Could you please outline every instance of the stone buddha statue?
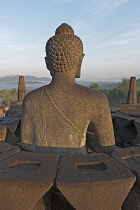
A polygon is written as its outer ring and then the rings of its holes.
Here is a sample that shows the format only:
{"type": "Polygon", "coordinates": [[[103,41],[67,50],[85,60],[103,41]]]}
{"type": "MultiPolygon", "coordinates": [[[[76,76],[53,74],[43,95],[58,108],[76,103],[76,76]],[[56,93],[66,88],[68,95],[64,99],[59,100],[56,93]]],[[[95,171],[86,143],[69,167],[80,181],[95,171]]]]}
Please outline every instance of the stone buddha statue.
{"type": "Polygon", "coordinates": [[[43,152],[55,154],[87,154],[86,143],[86,132],[88,125],[92,122],[94,137],[93,146],[95,144],[94,151],[99,152],[110,152],[114,147],[115,143],[110,110],[107,98],[100,92],[80,85],[76,83],[75,78],[79,78],[81,69],[82,60],[84,56],[83,51],[83,44],[79,37],[76,36],[71,26],[64,23],[56,29],[55,35],[48,40],[46,44],[46,55],[45,60],[47,68],[50,72],[52,79],[51,83],[32,91],[26,95],[23,102],[22,131],[22,145],[25,150],[36,152],[43,152]]]}

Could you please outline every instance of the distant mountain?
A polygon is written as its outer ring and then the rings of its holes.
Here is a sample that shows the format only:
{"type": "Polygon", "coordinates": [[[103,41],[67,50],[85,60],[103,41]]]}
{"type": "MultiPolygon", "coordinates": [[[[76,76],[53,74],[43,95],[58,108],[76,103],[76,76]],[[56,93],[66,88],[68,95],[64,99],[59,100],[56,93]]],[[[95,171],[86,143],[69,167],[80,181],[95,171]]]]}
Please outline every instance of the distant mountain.
{"type": "Polygon", "coordinates": [[[140,79],[137,79],[137,85],[139,85],[140,87],[140,79]]]}
{"type": "MultiPolygon", "coordinates": [[[[47,77],[41,77],[41,78],[34,76],[29,75],[25,75],[24,77],[26,86],[26,88],[30,90],[41,87],[42,86],[49,84],[51,81],[51,79],[47,77]]],[[[20,75],[10,75],[12,76],[7,75],[9,76],[0,77],[0,87],[1,91],[3,89],[9,89],[9,90],[13,88],[18,88],[18,84],[19,78],[20,75]]],[[[77,82],[78,84],[83,85],[89,87],[92,82],[86,81],[80,81],[78,78],[77,82]]]]}
{"type": "Polygon", "coordinates": [[[77,78],[76,83],[79,83],[77,84],[82,85],[88,87],[89,87],[92,82],[88,81],[82,81],[78,79],[77,78]]]}
{"type": "MultiPolygon", "coordinates": [[[[24,76],[26,86],[29,90],[37,88],[47,84],[50,83],[51,79],[46,77],[43,77],[39,78],[35,76],[27,75],[28,76],[24,76]]],[[[19,78],[20,75],[10,75],[12,76],[8,76],[0,77],[0,87],[1,91],[3,89],[9,89],[9,90],[13,88],[18,88],[18,84],[19,78]]]]}
{"type": "MultiPolygon", "coordinates": [[[[45,77],[41,77],[41,78],[34,76],[29,75],[25,75],[24,77],[26,81],[31,81],[29,80],[34,81],[39,81],[37,80],[42,81],[49,81],[52,79],[45,77]]],[[[7,75],[9,76],[0,77],[0,82],[3,81],[12,81],[15,82],[13,81],[17,82],[19,80],[19,76],[22,76],[20,75],[10,75],[12,76],[7,75]]]]}
{"type": "Polygon", "coordinates": [[[140,79],[140,74],[138,75],[133,76],[136,77],[137,80],[140,79]]]}
{"type": "MultiPolygon", "coordinates": [[[[139,79],[140,77],[140,73],[139,75],[131,75],[129,78],[129,76],[124,76],[116,77],[108,79],[106,79],[107,82],[120,82],[123,78],[127,78],[130,79],[131,76],[134,77],[136,77],[136,79],[139,79]]],[[[103,80],[102,79],[102,81],[103,81],[103,80]]],[[[104,81],[105,81],[106,80],[104,80],[104,81]]]]}
{"type": "MultiPolygon", "coordinates": [[[[91,83],[98,83],[100,88],[103,89],[111,89],[118,86],[118,83],[122,81],[120,80],[124,78],[123,76],[119,76],[121,77],[116,77],[108,79],[102,80],[84,81],[77,79],[76,82],[81,85],[89,87],[91,83]]],[[[34,76],[28,75],[24,75],[26,87],[28,90],[32,90],[48,84],[51,82],[51,79],[47,77],[41,77],[41,78],[34,76]]],[[[8,76],[0,77],[0,90],[5,89],[9,89],[9,90],[13,88],[18,88],[18,84],[19,78],[20,75],[10,75],[12,76],[8,76]]],[[[136,75],[137,81],[139,77],[140,78],[140,75],[136,75]]],[[[140,83],[140,80],[138,82],[140,83]]]]}

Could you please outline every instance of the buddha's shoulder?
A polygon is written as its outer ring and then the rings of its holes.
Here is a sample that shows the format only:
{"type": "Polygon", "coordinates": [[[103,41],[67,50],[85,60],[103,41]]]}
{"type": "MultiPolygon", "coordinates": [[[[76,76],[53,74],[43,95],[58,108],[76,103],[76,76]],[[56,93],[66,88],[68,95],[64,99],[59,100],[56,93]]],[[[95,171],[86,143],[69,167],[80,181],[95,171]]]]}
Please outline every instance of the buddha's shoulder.
{"type": "Polygon", "coordinates": [[[77,88],[78,86],[78,91],[81,95],[85,96],[88,100],[94,100],[95,102],[95,100],[99,102],[106,101],[107,101],[107,97],[102,93],[99,91],[95,89],[89,88],[84,86],[78,85],[77,88]]]}
{"type": "Polygon", "coordinates": [[[25,98],[24,99],[23,103],[36,102],[34,101],[40,100],[41,96],[43,93],[45,86],[42,86],[42,87],[35,89],[26,94],[25,98]]]}

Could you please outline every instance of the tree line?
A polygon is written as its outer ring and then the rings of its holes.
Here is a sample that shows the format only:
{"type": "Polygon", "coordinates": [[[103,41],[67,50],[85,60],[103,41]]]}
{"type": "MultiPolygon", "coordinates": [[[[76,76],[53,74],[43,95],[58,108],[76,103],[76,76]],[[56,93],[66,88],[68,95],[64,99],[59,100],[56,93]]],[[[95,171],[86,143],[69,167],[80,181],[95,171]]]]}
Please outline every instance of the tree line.
{"type": "MultiPolygon", "coordinates": [[[[110,105],[119,105],[126,102],[127,96],[128,93],[130,80],[126,78],[123,78],[117,85],[117,87],[110,89],[101,89],[99,85],[100,84],[94,83],[93,82],[90,86],[90,88],[93,88],[100,91],[101,92],[106,95],[109,101],[110,105]]],[[[137,82],[137,89],[138,103],[140,103],[140,79],[138,79],[137,82]]]]}
{"type": "Polygon", "coordinates": [[[14,88],[10,90],[5,89],[1,90],[0,91],[0,96],[2,105],[10,107],[11,102],[13,102],[17,101],[18,94],[18,90],[15,88],[14,88]]]}
{"type": "MultiPolygon", "coordinates": [[[[101,92],[106,95],[109,101],[110,105],[119,105],[126,102],[127,94],[128,94],[129,84],[129,79],[125,78],[123,78],[120,83],[119,81],[116,86],[116,83],[110,83],[110,87],[109,85],[108,88],[102,89],[104,88],[100,88],[100,85],[96,83],[92,83],[90,84],[90,88],[93,88],[100,91],[101,92]],[[109,88],[112,87],[112,89],[109,88]]],[[[0,93],[1,103],[6,106],[10,107],[11,102],[13,102],[17,101],[18,94],[18,90],[15,88],[14,88],[10,90],[5,89],[1,90],[0,89],[0,93]]],[[[137,82],[137,89],[138,103],[140,103],[140,79],[138,79],[137,82]]],[[[27,92],[31,91],[27,89],[27,92]]]]}

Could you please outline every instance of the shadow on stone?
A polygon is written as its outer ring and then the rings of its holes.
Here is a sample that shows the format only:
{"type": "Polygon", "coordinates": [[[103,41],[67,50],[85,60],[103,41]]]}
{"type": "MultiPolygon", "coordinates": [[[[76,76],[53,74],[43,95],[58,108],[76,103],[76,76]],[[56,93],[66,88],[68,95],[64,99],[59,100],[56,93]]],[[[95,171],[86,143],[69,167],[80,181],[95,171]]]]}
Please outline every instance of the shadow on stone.
{"type": "Polygon", "coordinates": [[[21,121],[19,119],[19,122],[15,132],[15,135],[19,138],[21,138],[21,121]]]}
{"type": "Polygon", "coordinates": [[[55,185],[46,193],[45,194],[36,204],[33,210],[75,210],[75,208],[73,208],[73,207],[63,195],[58,188],[55,185]]]}
{"type": "Polygon", "coordinates": [[[131,190],[130,191],[128,195],[123,203],[122,208],[122,210],[139,210],[140,208],[140,186],[139,186],[135,183],[131,190]]]}
{"type": "MultiPolygon", "coordinates": [[[[75,209],[64,196],[56,186],[53,186],[51,189],[52,193],[51,191],[52,195],[52,201],[51,199],[52,203],[51,210],[75,210],[75,209]]],[[[45,195],[43,198],[45,202],[46,200],[45,195]]],[[[47,207],[46,210],[48,210],[47,207]]]]}
{"type": "Polygon", "coordinates": [[[137,130],[134,122],[134,118],[133,118],[129,116],[116,114],[117,115],[113,117],[113,124],[115,139],[116,145],[120,147],[124,148],[132,146],[132,144],[134,140],[137,136],[137,130]]]}
{"type": "Polygon", "coordinates": [[[18,161],[20,160],[14,162],[8,167],[11,168],[15,168],[17,170],[25,170],[23,171],[28,170],[26,171],[30,170],[34,170],[38,168],[39,166],[40,168],[40,163],[38,162],[22,161],[18,161]]]}
{"type": "Polygon", "coordinates": [[[87,169],[91,170],[92,169],[96,171],[103,171],[107,169],[107,165],[102,162],[101,163],[87,164],[81,163],[83,164],[77,164],[77,169],[85,170],[89,170],[87,169]]]}

